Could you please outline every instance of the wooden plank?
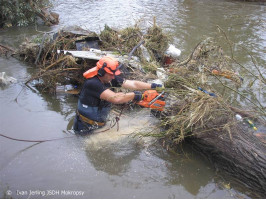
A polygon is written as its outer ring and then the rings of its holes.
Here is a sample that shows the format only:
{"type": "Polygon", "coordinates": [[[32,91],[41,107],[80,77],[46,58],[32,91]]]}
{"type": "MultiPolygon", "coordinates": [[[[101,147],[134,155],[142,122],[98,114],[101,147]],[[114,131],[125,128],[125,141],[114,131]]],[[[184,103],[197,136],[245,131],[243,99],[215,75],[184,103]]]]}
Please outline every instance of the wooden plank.
{"type": "Polygon", "coordinates": [[[134,68],[136,68],[142,70],[140,62],[138,58],[139,57],[134,56],[133,55],[128,63],[128,56],[126,55],[122,56],[110,51],[102,51],[98,49],[94,49],[92,48],[88,51],[84,51],[66,50],[57,50],[57,53],[64,53],[65,55],[69,54],[73,56],[74,57],[87,59],[98,60],[102,58],[104,56],[110,56],[116,59],[121,63],[127,63],[134,68]]]}
{"type": "Polygon", "coordinates": [[[57,50],[57,53],[71,54],[72,56],[80,58],[90,59],[94,60],[98,60],[104,56],[110,56],[115,58],[119,60],[119,61],[124,59],[121,58],[124,56],[119,56],[113,53],[114,52],[107,51],[103,51],[96,49],[92,49],[92,48],[88,51],[82,51],[64,50],[57,50]]]}

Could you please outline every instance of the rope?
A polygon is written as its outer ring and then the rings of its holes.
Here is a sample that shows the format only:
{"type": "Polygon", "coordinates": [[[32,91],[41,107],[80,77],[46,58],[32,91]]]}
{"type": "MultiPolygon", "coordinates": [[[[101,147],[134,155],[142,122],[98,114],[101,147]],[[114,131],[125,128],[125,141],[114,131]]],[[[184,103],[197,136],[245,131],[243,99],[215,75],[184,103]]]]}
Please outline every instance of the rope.
{"type": "MultiPolygon", "coordinates": [[[[123,111],[127,104],[124,104],[121,110],[119,115],[115,117],[115,121],[113,125],[111,123],[110,127],[104,130],[100,131],[95,131],[92,133],[100,133],[105,132],[111,129],[116,125],[117,125],[117,131],[119,131],[119,121],[123,111]]],[[[81,121],[85,127],[86,128],[90,131],[90,127],[88,127],[88,125],[84,122],[83,122],[81,118],[81,121]]]]}
{"type": "Polygon", "coordinates": [[[33,140],[19,139],[11,137],[1,134],[0,135],[0,136],[11,140],[25,142],[35,142],[40,143],[50,141],[60,140],[63,139],[70,138],[74,137],[74,136],[59,138],[52,139],[40,140],[33,140]]]}
{"type": "MultiPolygon", "coordinates": [[[[39,143],[51,141],[59,140],[75,137],[75,135],[67,137],[59,138],[50,139],[42,140],[32,140],[20,139],[11,137],[1,134],[0,135],[0,136],[11,140],[24,142],[28,142],[39,143]]],[[[117,126],[117,131],[119,131],[119,121],[123,111],[126,105],[126,103],[122,108],[118,117],[117,115],[115,118],[115,123],[105,130],[96,132],[93,133],[99,133],[107,131],[114,127],[116,124],[117,126]]]]}

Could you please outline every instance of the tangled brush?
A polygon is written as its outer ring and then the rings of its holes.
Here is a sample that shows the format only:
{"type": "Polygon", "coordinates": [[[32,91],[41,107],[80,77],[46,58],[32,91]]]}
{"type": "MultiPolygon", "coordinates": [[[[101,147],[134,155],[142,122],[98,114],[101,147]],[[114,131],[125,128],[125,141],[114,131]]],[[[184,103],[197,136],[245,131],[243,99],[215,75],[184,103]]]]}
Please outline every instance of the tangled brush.
{"type": "Polygon", "coordinates": [[[199,43],[187,59],[182,62],[175,62],[170,65],[168,71],[168,79],[165,84],[170,100],[166,109],[163,114],[163,119],[161,125],[164,129],[164,131],[161,137],[167,137],[174,142],[181,142],[184,138],[192,135],[209,134],[220,132],[229,134],[229,137],[232,138],[232,129],[239,123],[234,116],[239,113],[241,109],[235,109],[231,106],[232,102],[224,97],[221,87],[229,88],[231,92],[244,98],[252,105],[254,116],[247,114],[247,116],[257,121],[259,115],[264,122],[263,117],[265,117],[265,111],[261,105],[255,102],[253,102],[236,89],[228,84],[222,82],[220,78],[228,79],[234,83],[237,88],[241,86],[243,79],[233,71],[233,63],[228,56],[224,55],[223,50],[215,41],[212,37],[207,39],[199,43]]]}

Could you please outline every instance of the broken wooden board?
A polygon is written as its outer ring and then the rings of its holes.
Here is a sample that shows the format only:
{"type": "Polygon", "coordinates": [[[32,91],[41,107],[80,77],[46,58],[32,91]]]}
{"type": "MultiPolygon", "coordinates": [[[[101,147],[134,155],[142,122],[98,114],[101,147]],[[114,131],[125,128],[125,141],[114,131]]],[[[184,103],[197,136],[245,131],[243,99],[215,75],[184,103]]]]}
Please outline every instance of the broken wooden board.
{"type": "Polygon", "coordinates": [[[95,49],[91,48],[90,50],[86,51],[65,50],[57,50],[58,55],[59,54],[62,53],[66,55],[71,55],[74,57],[86,59],[96,60],[100,60],[103,56],[110,56],[116,59],[121,63],[127,63],[134,68],[141,70],[142,70],[140,61],[138,57],[134,56],[130,57],[133,58],[129,61],[128,62],[128,57],[127,55],[121,56],[123,55],[118,55],[117,53],[109,51],[102,51],[98,49],[95,49]]]}

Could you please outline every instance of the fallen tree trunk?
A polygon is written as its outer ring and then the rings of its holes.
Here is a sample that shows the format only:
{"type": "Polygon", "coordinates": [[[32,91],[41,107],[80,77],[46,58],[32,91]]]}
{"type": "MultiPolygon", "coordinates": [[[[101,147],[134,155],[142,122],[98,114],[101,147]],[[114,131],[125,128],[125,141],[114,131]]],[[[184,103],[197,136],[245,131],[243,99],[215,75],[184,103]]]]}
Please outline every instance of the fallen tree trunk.
{"type": "Polygon", "coordinates": [[[195,149],[205,155],[214,165],[216,169],[222,172],[225,177],[229,177],[228,181],[230,181],[232,186],[242,191],[251,197],[258,198],[266,198],[266,149],[265,145],[244,126],[243,125],[239,125],[232,129],[232,138],[229,137],[228,133],[214,132],[210,132],[203,134],[195,135],[192,137],[185,140],[188,143],[195,149]]]}
{"type": "Polygon", "coordinates": [[[266,194],[266,158],[265,133],[258,133],[255,126],[252,129],[246,119],[242,121],[238,121],[235,116],[241,111],[242,116],[253,116],[248,113],[246,113],[239,109],[229,106],[227,110],[225,105],[219,101],[219,98],[209,97],[207,95],[195,94],[194,98],[190,93],[190,102],[187,100],[181,100],[170,107],[168,112],[163,112],[167,115],[164,125],[167,129],[163,135],[174,149],[181,142],[188,144],[194,149],[202,154],[212,162],[217,171],[221,172],[222,177],[228,181],[233,188],[238,190],[253,198],[265,198],[266,194]]]}

